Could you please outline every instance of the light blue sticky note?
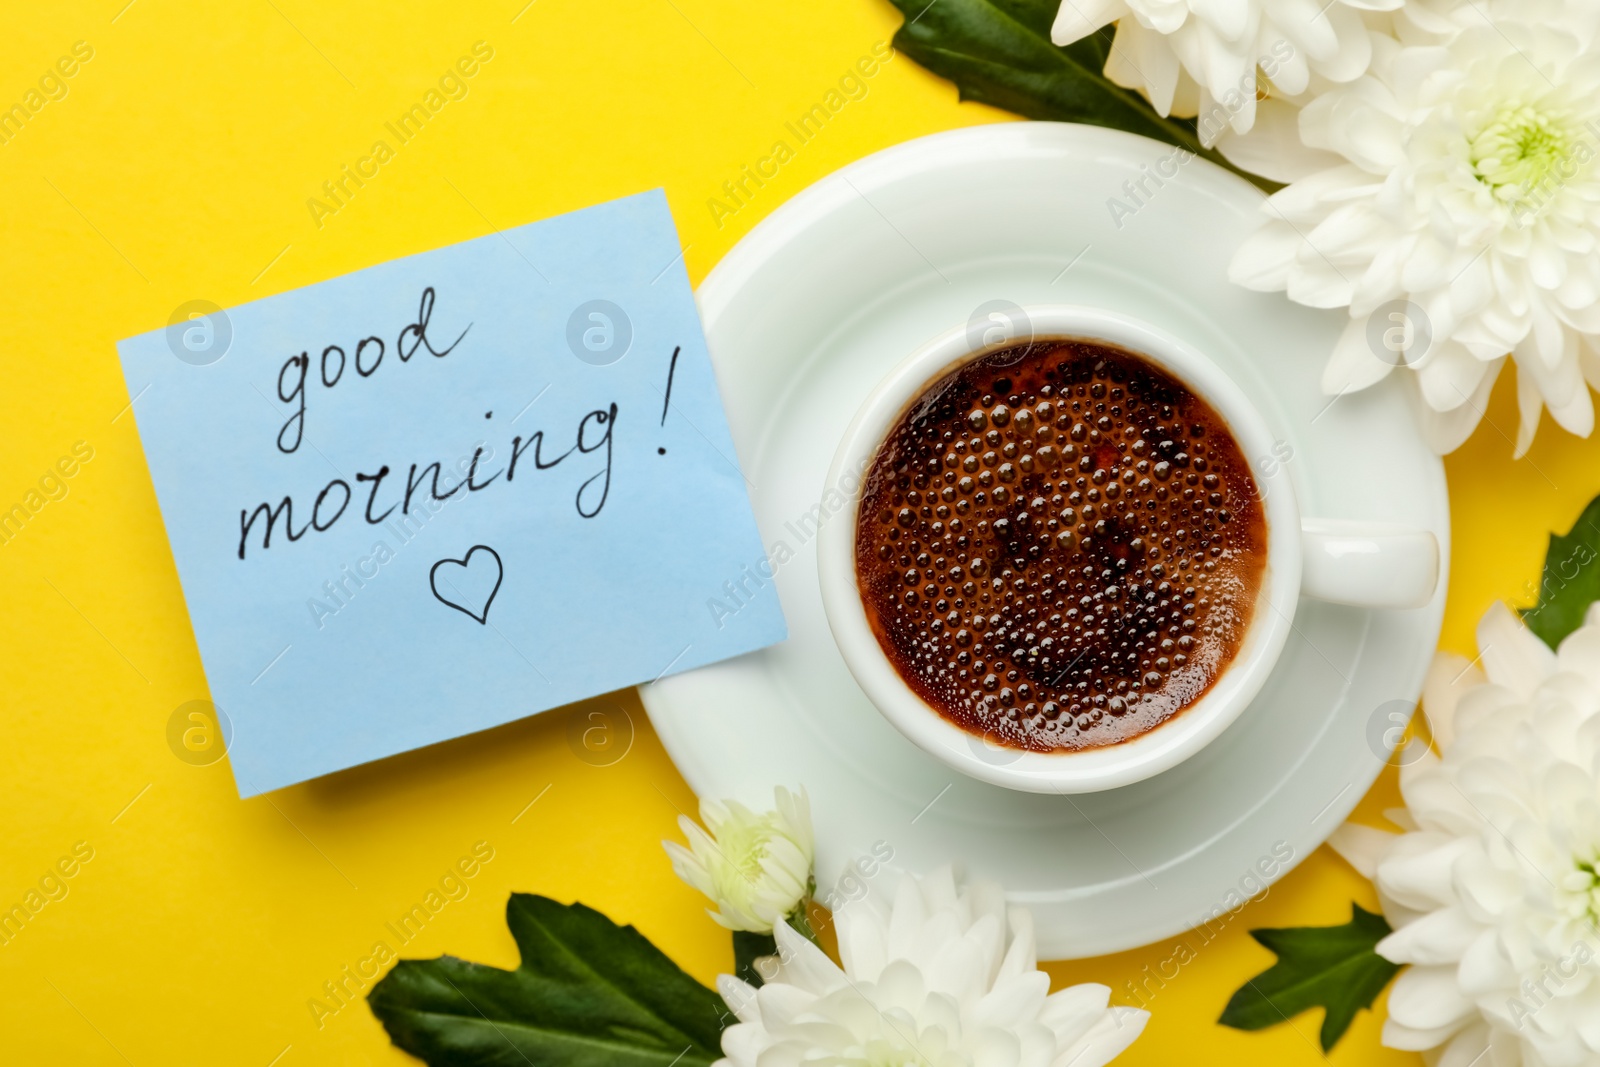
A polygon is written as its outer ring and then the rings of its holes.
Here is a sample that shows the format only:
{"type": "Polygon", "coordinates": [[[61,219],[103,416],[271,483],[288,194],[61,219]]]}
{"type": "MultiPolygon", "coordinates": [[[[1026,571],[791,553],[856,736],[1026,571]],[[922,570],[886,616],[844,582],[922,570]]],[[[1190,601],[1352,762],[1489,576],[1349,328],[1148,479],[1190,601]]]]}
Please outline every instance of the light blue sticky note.
{"type": "Polygon", "coordinates": [[[213,698],[231,726],[230,759],[244,797],[761,648],[786,636],[773,584],[743,582],[739,610],[728,612],[725,585],[764,565],[765,557],[734,452],[665,196],[657,190],[393,262],[225,311],[180,308],[172,325],[119,343],[126,381],[213,698]]]}

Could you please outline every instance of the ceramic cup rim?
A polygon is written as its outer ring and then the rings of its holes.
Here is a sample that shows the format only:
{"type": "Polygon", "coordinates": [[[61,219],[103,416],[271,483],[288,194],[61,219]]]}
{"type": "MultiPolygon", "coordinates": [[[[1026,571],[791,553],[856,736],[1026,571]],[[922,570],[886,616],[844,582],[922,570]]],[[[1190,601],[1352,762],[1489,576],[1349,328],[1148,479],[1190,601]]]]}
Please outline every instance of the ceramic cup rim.
{"type": "Polygon", "coordinates": [[[879,712],[914,744],[959,771],[990,784],[1031,792],[1086,793],[1132,784],[1168,769],[1201,751],[1235,721],[1265,683],[1286,642],[1299,596],[1301,562],[1299,509],[1282,464],[1264,464],[1278,443],[1260,412],[1233,380],[1195,346],[1135,317],[1105,309],[1071,305],[1034,305],[1016,309],[1029,332],[1019,339],[1096,341],[1127,349],[1173,375],[1215,409],[1252,465],[1267,524],[1267,561],[1253,617],[1234,660],[1200,699],[1166,722],[1130,740],[1100,748],[1062,753],[1027,752],[995,745],[945,719],[910,688],[885,655],[868,621],[856,580],[855,533],[865,475],[892,427],[929,387],[972,360],[1018,341],[976,343],[969,326],[957,326],[929,340],[896,365],[867,396],[839,442],[826,484],[846,498],[823,525],[818,536],[818,575],[826,618],[848,669],[879,712]]]}

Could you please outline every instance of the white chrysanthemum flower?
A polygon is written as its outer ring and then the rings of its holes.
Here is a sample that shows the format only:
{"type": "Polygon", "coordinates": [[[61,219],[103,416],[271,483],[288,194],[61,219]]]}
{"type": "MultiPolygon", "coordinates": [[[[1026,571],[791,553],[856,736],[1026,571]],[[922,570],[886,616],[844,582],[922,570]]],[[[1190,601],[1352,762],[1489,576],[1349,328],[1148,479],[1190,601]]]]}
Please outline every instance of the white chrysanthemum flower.
{"type": "Polygon", "coordinates": [[[1424,709],[1444,755],[1425,754],[1400,770],[1405,807],[1389,817],[1407,830],[1399,835],[1348,823],[1329,842],[1360,871],[1374,880],[1393,932],[1376,949],[1392,962],[1409,964],[1390,993],[1383,1042],[1393,1048],[1430,1051],[1428,1062],[1444,1067],[1563,1067],[1600,1064],[1600,658],[1600,604],[1591,607],[1584,623],[1553,652],[1500,603],[1480,623],[1477,636],[1483,670],[1459,656],[1439,655],[1424,693],[1424,709]]]}
{"type": "Polygon", "coordinates": [[[1149,1014],[1136,1008],[1108,1008],[1109,988],[1087,983],[1049,994],[1049,976],[1037,969],[1031,912],[1006,906],[1000,886],[981,882],[962,886],[946,867],[922,879],[903,875],[891,901],[878,888],[835,914],[842,970],[814,944],[781,923],[776,929],[779,952],[775,971],[758,990],[726,974],[719,978],[719,992],[740,1021],[723,1032],[724,1067],[811,1063],[876,1067],[1101,1067],[1125,1049],[1142,1031],[1149,1014]]]}
{"type": "Polygon", "coordinates": [[[1322,386],[1330,395],[1366,388],[1400,365],[1414,370],[1428,437],[1440,452],[1456,448],[1477,425],[1504,356],[1515,355],[1521,424],[1515,448],[1520,456],[1530,445],[1544,406],[1568,431],[1587,436],[1595,422],[1588,384],[1600,384],[1600,173],[1590,163],[1600,151],[1600,10],[1594,4],[1525,2],[1492,6],[1462,0],[1407,8],[1405,36],[1444,44],[1408,44],[1374,33],[1371,69],[1354,83],[1324,90],[1298,111],[1291,101],[1267,100],[1256,130],[1218,145],[1234,163],[1288,184],[1263,206],[1270,220],[1236,253],[1230,276],[1251,289],[1286,290],[1292,300],[1318,308],[1348,307],[1351,318],[1325,369],[1322,386]]]}
{"type": "Polygon", "coordinates": [[[1366,72],[1372,49],[1362,12],[1399,9],[1403,0],[1114,0],[1063,0],[1051,30],[1055,44],[1068,45],[1116,21],[1117,28],[1104,73],[1116,84],[1143,92],[1159,114],[1198,118],[1201,141],[1209,146],[1224,130],[1248,131],[1256,120],[1258,87],[1291,96],[1305,92],[1314,79],[1336,83],[1349,82],[1366,72]]]}
{"type": "Polygon", "coordinates": [[[731,930],[770,933],[777,922],[796,915],[803,920],[803,907],[813,887],[814,842],[808,800],[803,788],[797,796],[780,787],[775,790],[775,810],[758,814],[735,801],[701,801],[700,812],[705,830],[683,815],[678,822],[691,847],[663,841],[677,876],[712,900],[718,910],[708,912],[715,921],[731,930]]]}

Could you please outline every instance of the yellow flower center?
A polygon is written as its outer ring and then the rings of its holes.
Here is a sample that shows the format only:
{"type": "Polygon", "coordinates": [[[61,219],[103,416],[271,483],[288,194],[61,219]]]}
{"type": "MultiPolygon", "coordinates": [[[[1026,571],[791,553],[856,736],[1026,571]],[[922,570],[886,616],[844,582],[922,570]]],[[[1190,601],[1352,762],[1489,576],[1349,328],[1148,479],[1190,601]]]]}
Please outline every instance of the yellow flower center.
{"type": "Polygon", "coordinates": [[[1575,865],[1578,871],[1587,876],[1587,883],[1579,888],[1578,895],[1583,904],[1585,914],[1591,923],[1600,922],[1600,869],[1596,869],[1600,860],[1589,860],[1575,859],[1575,865]]]}
{"type": "Polygon", "coordinates": [[[1593,150],[1583,140],[1570,116],[1561,109],[1547,109],[1519,101],[1503,104],[1469,143],[1469,156],[1478,179],[1504,201],[1531,201],[1543,204],[1593,156],[1593,150]]]}
{"type": "Polygon", "coordinates": [[[720,828],[717,842],[730,866],[746,881],[753,881],[761,876],[763,863],[766,858],[773,832],[770,818],[764,818],[748,823],[729,823],[720,828]]]}

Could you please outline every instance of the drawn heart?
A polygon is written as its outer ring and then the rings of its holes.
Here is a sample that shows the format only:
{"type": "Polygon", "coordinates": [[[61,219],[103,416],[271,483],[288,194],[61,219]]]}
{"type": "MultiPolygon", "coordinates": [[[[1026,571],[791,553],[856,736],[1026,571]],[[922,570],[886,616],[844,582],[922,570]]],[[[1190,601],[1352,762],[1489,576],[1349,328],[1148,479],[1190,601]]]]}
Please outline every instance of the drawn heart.
{"type": "Polygon", "coordinates": [[[465,614],[481,624],[486,624],[488,612],[503,579],[503,565],[498,553],[488,545],[474,545],[461,560],[448,558],[437,561],[430,570],[430,584],[434,596],[441,602],[465,614]],[[480,551],[487,554],[486,561],[477,567],[473,567],[473,559],[480,551]],[[440,570],[447,565],[460,571],[450,570],[441,575],[440,570]],[[449,595],[441,590],[441,580],[449,595]],[[481,602],[481,608],[474,607],[481,602]]]}

